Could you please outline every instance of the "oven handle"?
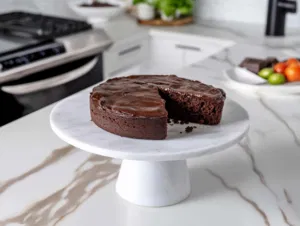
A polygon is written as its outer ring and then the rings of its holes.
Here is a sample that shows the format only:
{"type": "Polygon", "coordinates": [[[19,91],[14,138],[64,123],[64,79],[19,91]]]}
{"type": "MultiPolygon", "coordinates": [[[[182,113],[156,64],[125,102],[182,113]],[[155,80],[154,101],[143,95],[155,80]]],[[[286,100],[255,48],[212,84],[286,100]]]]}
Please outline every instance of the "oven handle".
{"type": "Polygon", "coordinates": [[[28,83],[10,86],[5,86],[1,87],[2,91],[15,95],[22,95],[27,94],[38,91],[55,87],[67,83],[76,79],[82,76],[90,71],[96,64],[98,60],[97,56],[95,58],[87,63],[81,67],[63,74],[47,79],[39,81],[28,83]]]}

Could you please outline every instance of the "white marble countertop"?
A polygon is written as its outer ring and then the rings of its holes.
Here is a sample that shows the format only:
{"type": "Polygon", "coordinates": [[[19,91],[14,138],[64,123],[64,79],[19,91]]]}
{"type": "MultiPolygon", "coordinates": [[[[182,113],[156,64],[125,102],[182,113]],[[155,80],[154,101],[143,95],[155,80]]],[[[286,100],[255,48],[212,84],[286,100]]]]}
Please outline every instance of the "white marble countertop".
{"type": "Polygon", "coordinates": [[[131,37],[134,35],[146,35],[149,31],[160,32],[166,32],[184,33],[192,35],[198,35],[232,40],[238,43],[248,43],[260,46],[265,46],[274,48],[296,49],[300,49],[300,44],[299,40],[300,36],[300,29],[291,28],[287,28],[285,37],[266,37],[264,34],[264,26],[246,23],[234,22],[206,21],[199,21],[194,24],[176,27],[157,27],[138,25],[134,19],[130,16],[126,16],[119,17],[105,24],[94,24],[95,27],[103,28],[112,39],[113,41],[118,42],[131,37]]]}
{"type": "MultiPolygon", "coordinates": [[[[196,25],[172,30],[176,32],[190,32],[196,35],[203,35],[235,40],[238,44],[210,58],[179,71],[178,75],[216,85],[225,89],[229,97],[238,102],[249,111],[251,126],[248,136],[243,141],[223,152],[189,160],[189,164],[192,182],[192,194],[187,200],[177,205],[161,208],[146,208],[133,205],[124,201],[115,194],[114,187],[119,165],[118,161],[90,154],[72,147],[62,141],[50,130],[49,115],[52,105],[5,126],[0,129],[0,226],[79,226],[83,225],[138,226],[168,225],[177,226],[187,225],[191,226],[202,225],[217,226],[221,225],[244,226],[295,226],[300,225],[300,198],[299,194],[300,184],[300,96],[277,96],[271,95],[246,96],[223,86],[222,70],[233,66],[241,61],[244,56],[278,56],[285,57],[292,52],[287,52],[286,46],[282,49],[281,42],[290,38],[277,40],[277,48],[255,41],[241,37],[239,41],[234,32],[227,30],[208,28],[206,33],[196,25]]],[[[291,46],[287,48],[295,53],[298,49],[291,46]]],[[[291,44],[291,40],[285,42],[291,44]]]]}

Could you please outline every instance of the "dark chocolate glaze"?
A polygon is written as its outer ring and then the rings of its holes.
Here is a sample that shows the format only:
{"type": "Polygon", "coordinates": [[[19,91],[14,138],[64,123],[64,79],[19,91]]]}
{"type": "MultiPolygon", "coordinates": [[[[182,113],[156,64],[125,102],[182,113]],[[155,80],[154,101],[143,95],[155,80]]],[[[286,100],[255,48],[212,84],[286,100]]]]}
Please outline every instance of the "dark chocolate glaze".
{"type": "Polygon", "coordinates": [[[160,91],[170,91],[198,97],[208,97],[216,100],[222,102],[225,100],[225,94],[223,90],[204,84],[200,82],[177,77],[174,75],[136,75],[132,76],[111,79],[94,88],[91,94],[91,99],[98,102],[97,107],[103,110],[124,116],[137,117],[167,117],[168,113],[165,107],[165,100],[160,96],[160,91]]]}

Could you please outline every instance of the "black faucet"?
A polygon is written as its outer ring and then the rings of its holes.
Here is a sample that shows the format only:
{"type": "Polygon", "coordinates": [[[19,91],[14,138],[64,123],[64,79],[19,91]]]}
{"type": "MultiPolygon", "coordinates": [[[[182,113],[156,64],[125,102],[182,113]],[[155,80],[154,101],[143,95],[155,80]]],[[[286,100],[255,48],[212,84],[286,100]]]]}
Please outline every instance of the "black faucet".
{"type": "Polygon", "coordinates": [[[269,0],[268,8],[267,21],[265,34],[268,36],[284,36],[285,28],[285,21],[286,13],[296,13],[297,11],[297,4],[296,0],[269,0]]]}

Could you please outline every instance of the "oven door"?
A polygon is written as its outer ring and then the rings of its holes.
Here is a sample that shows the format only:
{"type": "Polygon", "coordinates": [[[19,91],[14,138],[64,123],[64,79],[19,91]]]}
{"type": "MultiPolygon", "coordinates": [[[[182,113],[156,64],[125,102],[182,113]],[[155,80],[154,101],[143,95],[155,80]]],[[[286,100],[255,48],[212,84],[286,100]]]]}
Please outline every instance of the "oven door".
{"type": "MultiPolygon", "coordinates": [[[[71,63],[34,74],[22,79],[8,83],[2,85],[0,96],[3,95],[7,98],[9,97],[9,105],[13,106],[12,109],[6,109],[6,115],[10,114],[9,112],[17,113],[18,117],[26,115],[46,106],[62,99],[70,95],[95,84],[100,82],[103,78],[102,55],[99,55],[79,60],[71,63]]],[[[2,111],[0,114],[4,114],[2,111]]],[[[6,119],[2,119],[3,122],[6,119]]],[[[1,120],[0,125],[1,127],[1,120]]]]}

